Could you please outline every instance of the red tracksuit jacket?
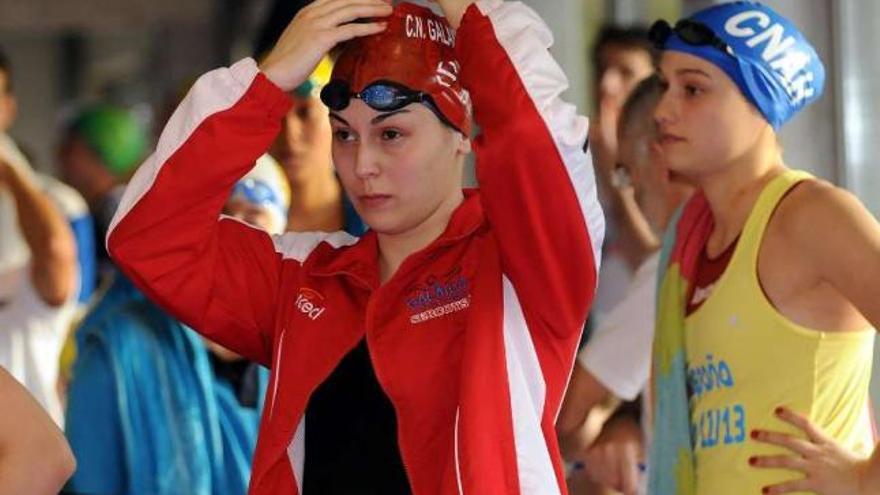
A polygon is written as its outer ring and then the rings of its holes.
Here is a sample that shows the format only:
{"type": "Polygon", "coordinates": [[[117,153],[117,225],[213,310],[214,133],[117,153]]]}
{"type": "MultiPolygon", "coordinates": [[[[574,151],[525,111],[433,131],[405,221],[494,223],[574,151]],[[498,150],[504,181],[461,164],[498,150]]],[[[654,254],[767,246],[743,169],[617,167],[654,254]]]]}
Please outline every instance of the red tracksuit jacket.
{"type": "Polygon", "coordinates": [[[168,123],[153,154],[132,179],[108,235],[108,250],[125,273],[154,300],[207,337],[272,369],[251,478],[250,494],[301,493],[304,456],[304,411],[311,393],[365,335],[379,382],[396,409],[402,458],[414,494],[549,494],[566,492],[554,427],[597,280],[598,258],[604,227],[589,156],[584,150],[588,122],[559,98],[568,83],[550,54],[551,33],[533,11],[519,3],[485,0],[470,7],[462,21],[456,44],[463,84],[470,92],[482,134],[474,141],[480,191],[469,191],[443,234],[427,248],[410,256],[389,282],[379,286],[376,236],[369,233],[359,240],[342,233],[295,233],[276,237],[219,214],[233,185],[271,144],[290,105],[287,95],[261,75],[251,58],[202,76],[168,123]]]}

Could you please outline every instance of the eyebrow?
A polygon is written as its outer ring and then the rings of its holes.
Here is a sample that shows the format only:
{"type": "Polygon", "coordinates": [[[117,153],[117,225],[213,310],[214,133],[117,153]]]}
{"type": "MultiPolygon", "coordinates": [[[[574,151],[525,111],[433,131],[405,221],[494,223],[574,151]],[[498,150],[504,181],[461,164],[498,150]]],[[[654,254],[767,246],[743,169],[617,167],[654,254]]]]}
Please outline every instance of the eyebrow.
{"type": "MultiPolygon", "coordinates": [[[[381,114],[375,117],[371,121],[372,125],[378,124],[387,119],[396,115],[411,112],[407,109],[404,108],[393,111],[381,114]]],[[[338,121],[345,125],[350,126],[348,122],[338,114],[332,111],[329,113],[329,117],[338,121]]]]}
{"type": "Polygon", "coordinates": [[[706,72],[699,69],[689,68],[685,68],[683,69],[679,69],[675,71],[676,75],[687,75],[689,74],[702,76],[711,79],[711,76],[706,72]]]}
{"type": "Polygon", "coordinates": [[[348,126],[350,126],[350,124],[344,119],[336,113],[331,111],[328,116],[332,119],[335,119],[348,126]]]}
{"type": "Polygon", "coordinates": [[[371,120],[371,124],[378,124],[387,119],[393,116],[404,113],[409,113],[409,110],[405,109],[406,108],[402,108],[397,110],[382,114],[377,116],[371,120]]]}

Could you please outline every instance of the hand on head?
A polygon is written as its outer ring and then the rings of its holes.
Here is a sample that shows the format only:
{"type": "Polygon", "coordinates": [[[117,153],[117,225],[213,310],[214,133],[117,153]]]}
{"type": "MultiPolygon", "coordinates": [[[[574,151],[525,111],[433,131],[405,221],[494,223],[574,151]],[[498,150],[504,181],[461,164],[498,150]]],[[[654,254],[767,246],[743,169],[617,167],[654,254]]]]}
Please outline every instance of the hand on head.
{"type": "Polygon", "coordinates": [[[290,91],[306,80],[327,52],[339,43],[353,38],[375,34],[384,30],[386,26],[381,19],[391,14],[392,8],[388,0],[317,0],[302,9],[291,22],[261,65],[261,69],[267,77],[284,91],[290,91]],[[370,19],[366,22],[354,22],[360,19],[370,19]]]}

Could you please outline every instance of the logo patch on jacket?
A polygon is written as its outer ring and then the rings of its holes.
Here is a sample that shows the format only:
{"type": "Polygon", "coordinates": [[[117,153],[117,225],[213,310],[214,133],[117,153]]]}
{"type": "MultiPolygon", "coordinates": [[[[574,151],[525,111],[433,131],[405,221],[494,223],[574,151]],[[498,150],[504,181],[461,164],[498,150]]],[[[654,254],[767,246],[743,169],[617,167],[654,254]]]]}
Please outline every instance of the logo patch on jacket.
{"type": "Polygon", "coordinates": [[[462,275],[460,268],[456,268],[451,273],[444,276],[431,276],[423,283],[411,289],[406,296],[406,304],[411,311],[410,322],[414,325],[466,309],[470,306],[470,281],[462,275]]]}
{"type": "Polygon", "coordinates": [[[299,311],[312,320],[317,320],[325,310],[324,297],[313,289],[301,287],[295,301],[295,305],[299,311]]]}

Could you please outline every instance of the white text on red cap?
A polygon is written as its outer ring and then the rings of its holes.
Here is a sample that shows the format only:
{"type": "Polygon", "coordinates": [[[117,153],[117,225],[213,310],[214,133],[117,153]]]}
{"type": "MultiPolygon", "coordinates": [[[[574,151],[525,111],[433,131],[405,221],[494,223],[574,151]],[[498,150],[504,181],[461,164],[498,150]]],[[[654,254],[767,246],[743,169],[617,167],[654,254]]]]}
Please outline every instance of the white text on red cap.
{"type": "Polygon", "coordinates": [[[405,32],[407,37],[411,38],[428,39],[432,41],[441,43],[449,47],[453,47],[455,42],[455,35],[454,30],[450,27],[432,19],[408,14],[405,20],[405,32]]]}

